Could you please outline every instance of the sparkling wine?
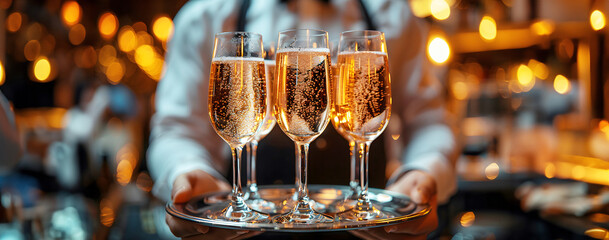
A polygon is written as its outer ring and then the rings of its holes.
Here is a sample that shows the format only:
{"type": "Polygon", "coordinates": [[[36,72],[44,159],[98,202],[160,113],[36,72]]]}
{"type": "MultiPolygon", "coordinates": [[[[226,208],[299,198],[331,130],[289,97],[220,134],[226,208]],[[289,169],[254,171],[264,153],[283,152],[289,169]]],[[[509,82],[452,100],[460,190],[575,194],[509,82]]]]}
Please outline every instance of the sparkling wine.
{"type": "Polygon", "coordinates": [[[338,55],[338,69],[339,73],[334,92],[333,118],[335,126],[339,132],[344,131],[357,140],[367,141],[374,140],[386,127],[390,117],[391,105],[390,77],[388,71],[388,61],[387,54],[382,52],[361,51],[359,52],[343,52],[338,55]]]}
{"type": "Polygon", "coordinates": [[[328,124],[330,108],[329,99],[329,88],[330,58],[329,49],[325,48],[317,48],[315,49],[283,49],[277,52],[276,60],[277,64],[277,80],[275,110],[275,116],[279,125],[282,129],[293,141],[300,142],[310,142],[320,135],[328,124]]]}
{"type": "Polygon", "coordinates": [[[237,146],[242,145],[251,140],[264,119],[266,110],[266,97],[265,66],[262,58],[219,57],[212,60],[210,75],[210,84],[208,106],[209,113],[212,124],[218,134],[227,142],[232,146],[237,146]]]}
{"type": "Polygon", "coordinates": [[[273,115],[273,105],[274,93],[273,89],[276,87],[275,70],[275,60],[265,60],[265,69],[267,93],[268,93],[267,100],[267,109],[264,121],[263,122],[259,129],[254,136],[254,140],[258,142],[263,139],[267,135],[268,135],[275,125],[275,119],[273,115]]]}

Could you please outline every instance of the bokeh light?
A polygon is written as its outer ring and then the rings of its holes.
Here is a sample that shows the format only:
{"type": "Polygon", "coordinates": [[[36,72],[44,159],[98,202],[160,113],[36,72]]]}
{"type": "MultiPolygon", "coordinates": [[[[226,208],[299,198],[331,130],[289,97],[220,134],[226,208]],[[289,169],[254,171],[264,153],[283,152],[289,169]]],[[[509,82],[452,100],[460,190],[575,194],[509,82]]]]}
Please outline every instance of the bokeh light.
{"type": "Polygon", "coordinates": [[[534,84],[534,76],[532,70],[527,66],[523,64],[522,64],[518,67],[517,72],[517,79],[520,85],[523,86],[527,86],[531,84],[533,82],[534,84]]]}
{"type": "Polygon", "coordinates": [[[98,23],[99,32],[103,38],[108,39],[112,38],[116,33],[118,28],[118,20],[116,16],[113,13],[109,12],[104,12],[100,17],[98,23]]]}
{"type": "Polygon", "coordinates": [[[40,82],[46,82],[50,80],[51,70],[51,64],[48,58],[44,57],[40,57],[35,61],[33,65],[33,69],[34,77],[40,82]]]}
{"type": "Polygon", "coordinates": [[[559,74],[555,77],[553,85],[556,92],[560,93],[561,94],[565,94],[569,92],[571,87],[570,84],[569,80],[564,76],[559,74]]]}
{"type": "Polygon", "coordinates": [[[63,23],[67,26],[72,26],[79,22],[80,22],[82,15],[82,10],[79,4],[75,1],[66,1],[62,6],[61,10],[61,14],[63,23]]]}
{"type": "Polygon", "coordinates": [[[33,61],[37,59],[41,52],[41,46],[39,41],[37,40],[31,40],[27,42],[24,47],[24,57],[29,61],[33,61]]]}
{"type": "Polygon", "coordinates": [[[494,163],[489,164],[485,169],[485,174],[487,178],[487,179],[492,180],[496,179],[498,177],[500,168],[499,168],[498,164],[493,162],[494,163]]]}
{"type": "Polygon", "coordinates": [[[590,23],[593,29],[596,31],[603,29],[605,26],[606,22],[604,14],[600,11],[598,10],[594,10],[590,15],[590,23]]]}
{"type": "Polygon", "coordinates": [[[162,16],[160,17],[159,17],[153,22],[152,29],[155,36],[158,39],[162,42],[164,42],[168,41],[171,37],[173,33],[173,29],[174,27],[172,19],[166,16],[162,16]]]}
{"type": "Polygon", "coordinates": [[[428,16],[431,14],[431,10],[430,6],[431,4],[431,0],[410,0],[410,6],[413,13],[416,17],[423,18],[428,16]]]}
{"type": "Polygon", "coordinates": [[[549,74],[549,70],[548,68],[545,64],[534,59],[530,59],[527,66],[532,70],[535,77],[542,79],[547,79],[549,74]]]}
{"type": "Polygon", "coordinates": [[[155,48],[149,45],[143,45],[138,47],[135,51],[135,60],[139,68],[143,70],[150,78],[157,81],[161,78],[163,69],[164,61],[162,57],[155,48]]]}
{"type": "Polygon", "coordinates": [[[549,35],[554,31],[555,27],[555,26],[554,22],[547,20],[541,20],[536,22],[531,25],[531,30],[536,34],[541,36],[545,36],[549,35]]]}
{"type": "Polygon", "coordinates": [[[435,18],[439,20],[443,20],[447,19],[450,15],[451,12],[449,4],[444,0],[431,0],[430,9],[431,7],[431,15],[435,18]]]}
{"type": "Polygon", "coordinates": [[[472,226],[475,220],[475,214],[472,212],[467,212],[463,214],[460,219],[460,222],[463,227],[467,227],[472,226]]]}
{"type": "Polygon", "coordinates": [[[81,24],[76,24],[70,28],[69,35],[69,40],[73,45],[77,45],[81,44],[84,40],[86,36],[86,31],[83,25],[81,24]]]}
{"type": "Polygon", "coordinates": [[[0,62],[0,86],[4,84],[6,78],[5,73],[4,63],[2,62],[0,62]]]}
{"type": "Polygon", "coordinates": [[[126,52],[130,52],[134,50],[137,46],[137,40],[135,32],[133,28],[129,26],[125,26],[120,29],[120,30],[118,34],[118,46],[121,51],[126,52]]]}
{"type": "Polygon", "coordinates": [[[118,84],[124,76],[125,70],[124,64],[119,60],[117,60],[113,62],[106,68],[105,74],[109,81],[113,84],[118,84]]]}
{"type": "Polygon", "coordinates": [[[117,54],[116,49],[111,45],[105,45],[99,50],[98,59],[100,64],[106,67],[107,67],[115,61],[117,54]]]}
{"type": "Polygon", "coordinates": [[[459,100],[463,100],[467,99],[468,95],[468,90],[467,85],[465,82],[461,81],[457,81],[452,84],[452,92],[455,99],[459,100]]]}
{"type": "Polygon", "coordinates": [[[21,13],[17,12],[13,12],[7,17],[6,22],[6,27],[7,31],[11,32],[15,32],[19,30],[21,28],[22,22],[23,21],[21,13]]]}
{"type": "Polygon", "coordinates": [[[436,63],[441,64],[447,61],[450,55],[450,48],[447,42],[444,38],[440,37],[435,37],[429,42],[428,47],[428,55],[431,60],[436,63]]]}
{"type": "Polygon", "coordinates": [[[492,17],[488,16],[484,16],[481,21],[479,25],[479,33],[481,37],[487,40],[492,40],[496,38],[497,32],[497,28],[495,20],[492,17]]]}
{"type": "Polygon", "coordinates": [[[554,164],[552,163],[548,163],[545,168],[544,170],[544,174],[546,177],[547,178],[554,178],[556,173],[556,168],[554,164]]]}

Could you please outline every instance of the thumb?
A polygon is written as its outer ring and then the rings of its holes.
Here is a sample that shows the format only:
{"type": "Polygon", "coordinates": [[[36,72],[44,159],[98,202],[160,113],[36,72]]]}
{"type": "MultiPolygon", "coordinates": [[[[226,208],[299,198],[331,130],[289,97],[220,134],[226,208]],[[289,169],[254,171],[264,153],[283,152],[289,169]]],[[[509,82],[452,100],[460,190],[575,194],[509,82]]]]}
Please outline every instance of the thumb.
{"type": "Polygon", "coordinates": [[[184,203],[188,201],[192,196],[192,186],[190,182],[185,174],[183,174],[178,176],[174,182],[174,184],[172,190],[172,198],[175,203],[184,203]]]}

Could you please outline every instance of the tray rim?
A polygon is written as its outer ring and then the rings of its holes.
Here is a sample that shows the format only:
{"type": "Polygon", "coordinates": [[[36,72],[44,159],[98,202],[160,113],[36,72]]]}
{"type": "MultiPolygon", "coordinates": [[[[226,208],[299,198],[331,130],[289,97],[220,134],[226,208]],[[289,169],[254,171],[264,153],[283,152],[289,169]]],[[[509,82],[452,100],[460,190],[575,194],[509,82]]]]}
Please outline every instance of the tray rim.
{"type": "MultiPolygon", "coordinates": [[[[417,212],[397,217],[363,222],[337,222],[321,224],[321,226],[328,226],[319,228],[320,224],[285,224],[263,223],[245,223],[239,222],[221,221],[222,225],[217,224],[219,221],[197,217],[183,213],[176,208],[172,201],[168,201],[165,207],[166,212],[175,217],[191,222],[206,226],[237,230],[246,230],[266,232],[291,232],[295,233],[300,232],[321,232],[344,231],[372,228],[394,225],[402,223],[425,216],[431,212],[432,208],[427,204],[416,204],[423,208],[417,212]]],[[[347,186],[339,185],[310,184],[308,188],[331,189],[341,189],[350,188],[347,186]]],[[[407,196],[399,193],[377,188],[369,188],[369,192],[382,192],[393,197],[410,198],[407,196]]],[[[265,189],[292,189],[295,185],[264,185],[259,187],[260,190],[265,189]]],[[[206,195],[218,194],[222,192],[211,192],[209,193],[197,196],[194,198],[201,198],[206,195]]]]}

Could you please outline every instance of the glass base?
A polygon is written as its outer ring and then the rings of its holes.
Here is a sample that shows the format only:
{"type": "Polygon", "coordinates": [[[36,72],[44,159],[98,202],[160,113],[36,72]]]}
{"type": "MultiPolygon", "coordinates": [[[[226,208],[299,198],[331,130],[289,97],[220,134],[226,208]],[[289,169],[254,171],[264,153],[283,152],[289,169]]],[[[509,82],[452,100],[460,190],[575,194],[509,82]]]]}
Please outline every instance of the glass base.
{"type": "Polygon", "coordinates": [[[349,222],[362,221],[374,220],[392,218],[395,216],[393,214],[382,211],[373,206],[366,209],[358,208],[357,205],[353,208],[343,212],[338,213],[337,216],[340,221],[351,221],[349,222]]]}
{"type": "MultiPolygon", "coordinates": [[[[287,213],[293,210],[298,202],[298,194],[296,191],[291,197],[275,204],[277,207],[274,213],[278,213],[282,214],[287,213]]],[[[313,209],[318,212],[326,212],[327,206],[324,204],[315,201],[309,198],[308,203],[312,208],[313,209]]]]}
{"type": "Polygon", "coordinates": [[[284,214],[279,215],[274,217],[270,222],[277,223],[288,223],[307,224],[324,223],[333,222],[334,220],[333,218],[324,214],[318,212],[312,209],[311,206],[310,201],[300,201],[294,208],[291,212],[284,214]]]}
{"type": "Polygon", "coordinates": [[[277,213],[277,211],[276,204],[270,201],[268,201],[260,198],[258,199],[250,199],[246,200],[246,204],[252,209],[263,213],[273,214],[277,213]]]}
{"type": "Polygon", "coordinates": [[[231,204],[220,211],[215,212],[207,216],[211,219],[216,219],[236,222],[259,223],[266,223],[270,221],[268,214],[263,213],[252,210],[243,203],[243,205],[235,208],[236,203],[232,202],[231,204]]]}

